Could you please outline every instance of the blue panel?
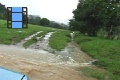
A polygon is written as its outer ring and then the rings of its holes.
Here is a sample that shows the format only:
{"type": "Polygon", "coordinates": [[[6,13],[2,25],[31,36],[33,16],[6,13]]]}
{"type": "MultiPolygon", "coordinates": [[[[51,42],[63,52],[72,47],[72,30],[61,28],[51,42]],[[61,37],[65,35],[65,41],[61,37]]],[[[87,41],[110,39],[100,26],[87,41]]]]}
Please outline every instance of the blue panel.
{"type": "Polygon", "coordinates": [[[12,7],[12,12],[22,12],[22,7],[12,7]]]}
{"type": "Polygon", "coordinates": [[[22,22],[12,22],[12,28],[22,28],[22,22]]]}
{"type": "Polygon", "coordinates": [[[25,76],[22,80],[29,80],[29,78],[25,76]]]}
{"type": "Polygon", "coordinates": [[[0,80],[21,80],[22,78],[23,77],[23,78],[23,80],[28,80],[28,77],[26,75],[24,78],[23,76],[25,75],[20,73],[19,73],[9,70],[8,70],[4,68],[0,67],[0,80]]]}
{"type": "Polygon", "coordinates": [[[27,13],[27,8],[28,7],[8,7],[7,9],[7,13],[9,13],[11,14],[8,14],[7,23],[7,27],[9,28],[27,28],[28,25],[26,24],[28,23],[24,23],[23,22],[24,17],[26,20],[25,21],[27,22],[27,18],[26,19],[27,16],[28,15],[24,16],[23,16],[23,9],[25,8],[26,10],[26,11],[24,11],[25,12],[27,13]],[[11,12],[8,11],[9,8],[11,8],[11,12]],[[22,26],[22,24],[26,25],[25,27],[22,26]],[[11,23],[8,22],[11,21],[11,23]],[[13,26],[8,26],[11,25],[13,26]]]}
{"type": "Polygon", "coordinates": [[[22,21],[22,13],[12,13],[12,21],[22,21]]]}

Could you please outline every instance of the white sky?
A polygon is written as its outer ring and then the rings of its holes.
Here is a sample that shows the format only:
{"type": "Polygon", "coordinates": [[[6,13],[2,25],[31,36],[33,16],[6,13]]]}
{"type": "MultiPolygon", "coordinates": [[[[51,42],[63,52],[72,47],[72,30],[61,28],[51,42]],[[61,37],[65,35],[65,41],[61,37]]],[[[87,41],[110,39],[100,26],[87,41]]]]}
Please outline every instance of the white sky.
{"type": "Polygon", "coordinates": [[[69,18],[70,19],[71,19],[73,15],[72,12],[73,10],[77,8],[78,0],[0,0],[0,4],[1,3],[5,5],[7,6],[5,7],[27,7],[28,9],[28,14],[37,15],[38,15],[43,18],[44,17],[49,19],[50,20],[56,21],[58,22],[67,23],[69,18]]]}

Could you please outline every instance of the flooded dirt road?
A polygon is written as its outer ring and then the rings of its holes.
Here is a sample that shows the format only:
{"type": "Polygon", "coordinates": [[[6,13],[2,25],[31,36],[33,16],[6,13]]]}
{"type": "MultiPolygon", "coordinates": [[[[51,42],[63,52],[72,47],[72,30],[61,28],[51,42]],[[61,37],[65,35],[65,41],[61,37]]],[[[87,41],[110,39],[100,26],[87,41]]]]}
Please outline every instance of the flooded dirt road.
{"type": "Polygon", "coordinates": [[[38,31],[40,32],[37,32],[31,35],[23,40],[20,41],[22,42],[17,43],[16,46],[23,47],[23,45],[25,42],[29,40],[33,37],[37,35],[43,31],[38,31]]]}
{"type": "Polygon", "coordinates": [[[9,46],[1,45],[0,48],[0,66],[13,70],[23,73],[29,76],[30,80],[95,80],[93,79],[85,76],[81,73],[76,71],[75,70],[68,67],[64,67],[64,64],[57,64],[55,63],[62,61],[59,58],[52,54],[45,51],[34,50],[30,49],[31,50],[27,49],[20,48],[13,46],[9,46]]]}
{"type": "MultiPolygon", "coordinates": [[[[50,37],[52,33],[48,33],[43,39],[42,41],[39,41],[31,46],[29,48],[25,49],[17,44],[18,45],[0,45],[0,66],[13,70],[19,72],[26,74],[30,79],[31,80],[95,80],[95,79],[88,77],[87,77],[81,73],[83,72],[77,71],[75,69],[76,67],[87,66],[92,66],[92,64],[90,63],[93,59],[91,58],[80,50],[76,43],[72,42],[70,44],[69,42],[67,47],[61,51],[55,51],[55,53],[54,54],[50,52],[50,48],[48,44],[49,38],[50,37]],[[38,48],[34,48],[37,46],[38,46],[38,48]]],[[[21,41],[20,43],[22,43],[21,41]]]]}
{"type": "Polygon", "coordinates": [[[38,39],[37,43],[35,43],[29,46],[28,48],[33,49],[44,50],[48,50],[49,46],[49,39],[54,32],[50,32],[46,34],[45,37],[44,36],[40,42],[38,39]]]}

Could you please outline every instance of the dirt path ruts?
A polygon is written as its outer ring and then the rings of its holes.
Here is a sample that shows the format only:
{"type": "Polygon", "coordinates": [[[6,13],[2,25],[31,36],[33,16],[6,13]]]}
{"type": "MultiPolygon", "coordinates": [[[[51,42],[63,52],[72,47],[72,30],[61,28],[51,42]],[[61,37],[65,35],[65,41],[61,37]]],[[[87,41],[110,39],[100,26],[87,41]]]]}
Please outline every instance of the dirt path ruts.
{"type": "MultiPolygon", "coordinates": [[[[30,80],[95,80],[95,79],[88,77],[82,74],[82,72],[74,70],[73,68],[67,67],[70,65],[73,66],[74,64],[65,63],[61,60],[61,58],[55,55],[41,49],[25,49],[22,47],[21,47],[14,45],[8,45],[10,46],[4,45],[0,45],[0,66],[16,71],[23,73],[29,76],[30,80]],[[58,64],[61,63],[63,62],[63,64],[58,64]],[[64,65],[69,65],[67,66],[64,65]]],[[[69,43],[67,47],[66,47],[68,52],[67,54],[69,53],[71,54],[70,55],[70,57],[74,58],[72,59],[76,58],[76,62],[77,61],[85,62],[90,60],[87,60],[92,58],[84,57],[87,55],[84,55],[84,53],[81,54],[81,56],[77,56],[81,53],[78,47],[76,47],[74,43],[69,43]],[[71,51],[70,51],[72,47],[73,50],[71,51]],[[69,52],[73,52],[72,51],[75,53],[71,53],[69,52]],[[82,59],[78,59],[81,58],[83,58],[82,59]],[[83,60],[84,58],[86,59],[84,60],[83,60]],[[74,57],[72,57],[73,55],[74,57]]],[[[48,42],[45,43],[48,44],[48,42]]],[[[47,39],[48,41],[48,38],[47,39]]]]}
{"type": "Polygon", "coordinates": [[[23,40],[20,41],[22,42],[17,43],[16,46],[21,47],[23,47],[23,44],[27,41],[31,39],[33,37],[42,32],[43,31],[38,31],[40,32],[37,32],[31,35],[23,40]]]}
{"type": "Polygon", "coordinates": [[[46,59],[49,59],[49,57],[53,57],[54,56],[46,52],[41,52],[36,54],[36,51],[27,51],[19,48],[19,49],[12,47],[8,46],[9,47],[5,46],[0,46],[0,65],[3,67],[13,70],[24,73],[25,74],[29,76],[30,78],[30,80],[94,80],[94,79],[84,76],[80,71],[78,74],[78,72],[72,69],[65,67],[64,67],[57,65],[50,64],[49,62],[43,60],[42,62],[41,59],[38,57],[42,57],[46,59]],[[13,48],[15,49],[13,51],[13,48]],[[37,55],[34,55],[35,54],[37,55]]]}

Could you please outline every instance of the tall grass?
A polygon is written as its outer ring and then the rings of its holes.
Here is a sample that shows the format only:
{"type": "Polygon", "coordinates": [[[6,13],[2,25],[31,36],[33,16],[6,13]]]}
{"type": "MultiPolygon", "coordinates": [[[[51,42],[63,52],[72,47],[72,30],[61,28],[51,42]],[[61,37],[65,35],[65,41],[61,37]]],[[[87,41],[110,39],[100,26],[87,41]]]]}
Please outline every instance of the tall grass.
{"type": "Polygon", "coordinates": [[[108,40],[103,38],[95,37],[90,37],[83,35],[82,35],[78,33],[77,32],[75,40],[80,46],[82,50],[94,58],[98,60],[97,65],[98,66],[107,70],[110,72],[114,75],[119,76],[120,74],[120,40],[108,40]]]}

